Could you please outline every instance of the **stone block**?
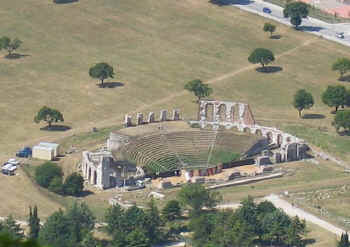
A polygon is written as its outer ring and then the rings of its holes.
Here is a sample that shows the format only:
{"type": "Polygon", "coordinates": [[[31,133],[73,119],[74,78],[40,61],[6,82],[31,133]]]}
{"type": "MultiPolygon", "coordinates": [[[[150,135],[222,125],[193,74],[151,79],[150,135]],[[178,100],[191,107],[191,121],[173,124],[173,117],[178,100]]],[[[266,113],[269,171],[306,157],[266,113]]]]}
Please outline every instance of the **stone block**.
{"type": "Polygon", "coordinates": [[[178,109],[174,109],[173,112],[172,120],[175,121],[181,120],[180,119],[180,111],[178,109]]]}
{"type": "Polygon", "coordinates": [[[160,113],[160,121],[167,121],[167,110],[161,110],[160,113]]]}
{"type": "Polygon", "coordinates": [[[155,116],[154,112],[150,112],[148,116],[148,123],[152,123],[155,122],[155,116]]]}
{"type": "Polygon", "coordinates": [[[137,113],[137,125],[142,125],[144,123],[143,118],[143,114],[141,113],[137,113]]]}
{"type": "Polygon", "coordinates": [[[131,116],[127,115],[125,115],[124,125],[125,127],[129,127],[132,126],[132,120],[131,116]]]}

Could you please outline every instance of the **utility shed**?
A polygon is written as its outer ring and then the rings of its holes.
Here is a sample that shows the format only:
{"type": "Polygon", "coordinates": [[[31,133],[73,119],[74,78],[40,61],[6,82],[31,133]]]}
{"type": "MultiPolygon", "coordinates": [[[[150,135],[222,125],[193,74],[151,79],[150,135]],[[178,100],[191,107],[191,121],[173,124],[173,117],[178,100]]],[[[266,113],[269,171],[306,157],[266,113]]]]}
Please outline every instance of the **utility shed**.
{"type": "Polygon", "coordinates": [[[49,147],[54,149],[54,157],[56,157],[60,155],[60,145],[56,143],[42,142],[41,141],[38,145],[38,146],[49,147]]]}
{"type": "Polygon", "coordinates": [[[34,146],[32,150],[32,157],[35,158],[45,160],[53,160],[55,156],[54,155],[55,151],[54,148],[50,147],[43,146],[37,145],[38,146],[34,146]]]}

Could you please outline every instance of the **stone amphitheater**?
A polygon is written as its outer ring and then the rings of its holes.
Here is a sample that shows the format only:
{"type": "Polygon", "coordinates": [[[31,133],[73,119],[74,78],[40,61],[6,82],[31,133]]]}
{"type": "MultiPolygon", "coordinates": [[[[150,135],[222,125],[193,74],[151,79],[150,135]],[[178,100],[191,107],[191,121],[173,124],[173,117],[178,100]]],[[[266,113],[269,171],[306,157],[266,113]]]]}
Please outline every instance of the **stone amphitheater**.
{"type": "Polygon", "coordinates": [[[274,128],[266,127],[256,124],[252,112],[247,104],[232,102],[209,100],[202,100],[199,105],[198,120],[182,121],[179,109],[174,109],[170,117],[166,110],[162,110],[157,121],[153,112],[149,113],[145,122],[142,113],[138,113],[134,124],[132,116],[125,115],[124,128],[119,131],[110,133],[110,137],[107,141],[106,150],[96,153],[84,151],[82,162],[82,171],[86,180],[97,187],[103,189],[116,186],[123,180],[140,177],[151,174],[158,176],[172,176],[185,173],[189,176],[209,176],[220,172],[235,162],[242,165],[253,160],[256,166],[264,166],[274,163],[285,162],[303,159],[307,157],[308,146],[303,140],[274,128]]]}

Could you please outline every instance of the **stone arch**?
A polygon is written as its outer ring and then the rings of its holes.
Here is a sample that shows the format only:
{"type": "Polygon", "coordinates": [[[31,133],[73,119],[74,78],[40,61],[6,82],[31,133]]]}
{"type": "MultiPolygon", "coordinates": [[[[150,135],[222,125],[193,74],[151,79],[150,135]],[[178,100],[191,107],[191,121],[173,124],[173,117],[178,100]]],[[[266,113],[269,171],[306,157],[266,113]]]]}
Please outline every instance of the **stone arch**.
{"type": "Polygon", "coordinates": [[[93,174],[93,184],[96,185],[97,183],[97,171],[95,170],[93,174]]]}
{"type": "Polygon", "coordinates": [[[259,129],[256,129],[255,134],[255,135],[259,136],[263,136],[262,133],[263,132],[259,129]]]}
{"type": "Polygon", "coordinates": [[[219,104],[218,111],[218,118],[220,122],[226,121],[226,106],[225,104],[221,104],[220,106],[219,104]]]}
{"type": "Polygon", "coordinates": [[[205,110],[205,116],[207,121],[212,122],[214,121],[214,105],[212,103],[208,103],[207,105],[206,103],[205,110]]]}
{"type": "Polygon", "coordinates": [[[231,121],[234,122],[239,122],[239,106],[238,104],[234,104],[231,108],[230,113],[231,111],[231,121]]]}
{"type": "Polygon", "coordinates": [[[277,137],[277,145],[280,146],[282,145],[283,139],[282,135],[280,134],[278,134],[277,137]]]}
{"type": "Polygon", "coordinates": [[[273,136],[272,131],[271,133],[270,131],[266,133],[266,136],[269,143],[272,143],[273,141],[273,136]]]}

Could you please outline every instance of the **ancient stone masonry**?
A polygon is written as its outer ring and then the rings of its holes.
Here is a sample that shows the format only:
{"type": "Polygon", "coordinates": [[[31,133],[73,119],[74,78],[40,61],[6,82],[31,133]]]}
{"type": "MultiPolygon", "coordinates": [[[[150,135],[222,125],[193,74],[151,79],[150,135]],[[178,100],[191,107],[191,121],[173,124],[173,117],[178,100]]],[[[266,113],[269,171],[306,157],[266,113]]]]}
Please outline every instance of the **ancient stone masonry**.
{"type": "MultiPolygon", "coordinates": [[[[123,126],[126,127],[130,127],[132,126],[145,124],[152,123],[156,122],[155,118],[156,120],[155,114],[154,112],[150,112],[148,115],[147,121],[148,122],[144,121],[144,117],[143,113],[137,113],[136,118],[136,124],[133,124],[132,120],[132,116],[128,115],[125,115],[124,123],[123,126]]],[[[174,109],[172,112],[171,120],[173,121],[177,121],[181,120],[180,111],[179,109],[174,109]]],[[[162,110],[160,111],[159,120],[161,122],[170,120],[170,115],[168,120],[168,111],[166,110],[162,110]]]]}
{"type": "Polygon", "coordinates": [[[240,131],[266,137],[270,144],[276,146],[277,150],[272,154],[275,162],[277,163],[282,162],[298,160],[306,158],[306,152],[309,148],[303,140],[280,130],[276,128],[261,126],[256,123],[253,115],[248,104],[233,102],[210,100],[201,100],[199,110],[199,121],[190,121],[190,123],[199,123],[202,129],[210,125],[213,129],[217,129],[221,126],[227,129],[235,127],[240,131]],[[210,110],[212,107],[212,113],[210,110]]]}

